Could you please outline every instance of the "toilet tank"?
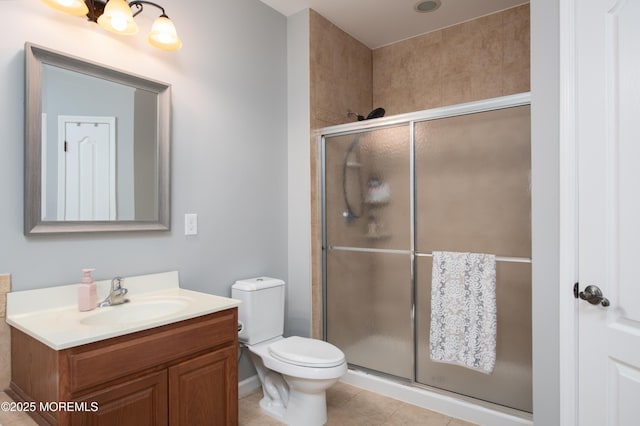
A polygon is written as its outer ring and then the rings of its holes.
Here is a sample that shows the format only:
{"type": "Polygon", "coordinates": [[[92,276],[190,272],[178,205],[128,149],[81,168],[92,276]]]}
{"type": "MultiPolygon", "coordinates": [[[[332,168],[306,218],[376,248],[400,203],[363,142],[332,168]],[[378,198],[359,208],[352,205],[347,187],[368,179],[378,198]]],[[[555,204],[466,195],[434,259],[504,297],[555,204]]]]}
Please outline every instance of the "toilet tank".
{"type": "Polygon", "coordinates": [[[232,285],[232,298],[237,299],[242,302],[238,307],[238,319],[242,327],[238,336],[240,341],[250,345],[262,342],[283,335],[284,317],[285,285],[284,281],[278,279],[266,277],[258,277],[249,279],[239,280],[232,285]]]}

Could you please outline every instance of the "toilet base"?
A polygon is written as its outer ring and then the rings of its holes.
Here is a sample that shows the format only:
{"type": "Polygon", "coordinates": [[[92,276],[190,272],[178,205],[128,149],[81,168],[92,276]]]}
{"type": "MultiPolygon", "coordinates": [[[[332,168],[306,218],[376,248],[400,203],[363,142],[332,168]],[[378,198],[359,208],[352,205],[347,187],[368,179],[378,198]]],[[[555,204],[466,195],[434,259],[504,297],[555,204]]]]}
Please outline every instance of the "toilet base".
{"type": "Polygon", "coordinates": [[[326,399],[326,392],[322,392],[314,394],[307,394],[298,392],[294,390],[290,390],[287,408],[279,404],[273,404],[271,399],[267,397],[263,397],[260,402],[261,409],[264,413],[277,420],[291,426],[320,426],[325,424],[327,420],[326,399]]]}
{"type": "Polygon", "coordinates": [[[267,397],[263,397],[260,401],[259,405],[261,409],[261,411],[278,421],[284,422],[284,415],[287,409],[281,405],[274,405],[271,400],[267,397]]]}
{"type": "MultiPolygon", "coordinates": [[[[313,367],[305,367],[281,361],[272,356],[268,351],[272,340],[255,345],[248,345],[249,352],[262,386],[263,396],[260,402],[260,407],[263,412],[279,421],[291,426],[320,426],[325,424],[327,420],[326,395],[325,391],[338,381],[347,371],[347,362],[335,366],[319,368],[313,367]]],[[[283,338],[279,337],[275,341],[283,338]]]]}

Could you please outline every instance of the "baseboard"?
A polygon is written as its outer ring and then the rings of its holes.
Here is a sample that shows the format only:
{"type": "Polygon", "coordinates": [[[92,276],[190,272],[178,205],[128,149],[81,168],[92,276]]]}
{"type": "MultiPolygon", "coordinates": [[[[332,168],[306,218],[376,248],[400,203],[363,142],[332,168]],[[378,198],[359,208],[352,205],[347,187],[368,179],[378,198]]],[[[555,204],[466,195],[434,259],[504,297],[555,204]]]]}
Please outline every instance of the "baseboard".
{"type": "Polygon", "coordinates": [[[355,386],[392,398],[453,417],[482,425],[503,426],[533,426],[531,414],[511,409],[497,409],[462,399],[443,393],[404,384],[360,371],[349,369],[346,375],[341,378],[342,382],[355,386]]]}
{"type": "Polygon", "coordinates": [[[238,397],[241,398],[250,394],[260,387],[260,382],[257,374],[247,378],[243,380],[238,383],[238,397]]]}

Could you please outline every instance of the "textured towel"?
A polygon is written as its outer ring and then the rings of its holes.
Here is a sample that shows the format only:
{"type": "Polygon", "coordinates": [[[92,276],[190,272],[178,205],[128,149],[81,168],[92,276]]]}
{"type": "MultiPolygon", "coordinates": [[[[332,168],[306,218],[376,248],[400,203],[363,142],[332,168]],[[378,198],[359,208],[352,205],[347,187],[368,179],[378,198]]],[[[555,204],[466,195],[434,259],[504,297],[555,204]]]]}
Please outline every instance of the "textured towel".
{"type": "Polygon", "coordinates": [[[487,254],[444,252],[433,252],[432,286],[431,297],[430,357],[434,361],[461,365],[488,374],[493,371],[496,355],[496,287],[495,256],[487,254]]]}

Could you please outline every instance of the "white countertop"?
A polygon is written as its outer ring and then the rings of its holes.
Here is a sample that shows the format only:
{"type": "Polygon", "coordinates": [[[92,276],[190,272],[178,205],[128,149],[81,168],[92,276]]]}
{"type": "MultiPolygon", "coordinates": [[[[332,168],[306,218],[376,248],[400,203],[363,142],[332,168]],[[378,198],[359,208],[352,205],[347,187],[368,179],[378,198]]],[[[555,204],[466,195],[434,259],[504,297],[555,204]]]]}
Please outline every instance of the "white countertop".
{"type": "MultiPolygon", "coordinates": [[[[241,304],[239,300],[179,288],[178,271],[164,273],[124,278],[121,286],[128,289],[127,298],[131,301],[122,305],[99,308],[85,312],[80,312],[77,307],[77,295],[79,284],[68,285],[17,292],[7,293],[7,307],[6,322],[16,328],[56,350],[60,350],[168,324],[235,307],[241,304]],[[150,319],[138,319],[126,320],[131,313],[135,317],[137,308],[156,304],[169,300],[176,305],[166,314],[157,315],[150,319]],[[113,321],[102,321],[98,316],[116,319],[113,321]]],[[[111,281],[96,281],[99,303],[108,295],[111,281]]]]}

